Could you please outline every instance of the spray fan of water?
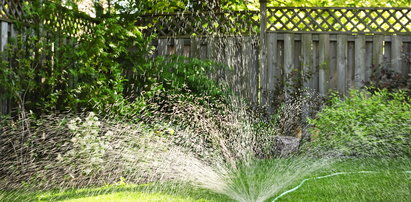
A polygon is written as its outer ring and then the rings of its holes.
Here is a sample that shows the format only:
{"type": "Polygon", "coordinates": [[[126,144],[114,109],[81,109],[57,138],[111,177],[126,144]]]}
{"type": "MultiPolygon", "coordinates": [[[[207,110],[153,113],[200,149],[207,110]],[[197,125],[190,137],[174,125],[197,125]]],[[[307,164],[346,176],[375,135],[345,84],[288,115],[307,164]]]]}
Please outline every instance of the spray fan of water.
{"type": "Polygon", "coordinates": [[[273,133],[273,131],[256,131],[253,127],[253,118],[242,108],[232,111],[228,110],[214,116],[208,116],[204,108],[186,103],[184,109],[190,109],[190,116],[178,114],[178,106],[171,114],[182,122],[189,121],[191,125],[181,127],[162,121],[150,124],[115,121],[94,114],[49,116],[43,118],[41,122],[33,122],[30,129],[24,133],[21,130],[21,122],[16,122],[2,129],[0,150],[3,164],[0,171],[3,178],[0,189],[22,189],[22,182],[42,189],[98,186],[117,183],[120,179],[128,183],[135,184],[156,182],[158,184],[171,182],[186,183],[225,195],[236,201],[265,201],[286,187],[314,171],[328,165],[330,161],[299,156],[289,157],[277,157],[269,159],[257,159],[257,155],[267,148],[274,151],[272,135],[260,135],[266,133],[273,133]]]}

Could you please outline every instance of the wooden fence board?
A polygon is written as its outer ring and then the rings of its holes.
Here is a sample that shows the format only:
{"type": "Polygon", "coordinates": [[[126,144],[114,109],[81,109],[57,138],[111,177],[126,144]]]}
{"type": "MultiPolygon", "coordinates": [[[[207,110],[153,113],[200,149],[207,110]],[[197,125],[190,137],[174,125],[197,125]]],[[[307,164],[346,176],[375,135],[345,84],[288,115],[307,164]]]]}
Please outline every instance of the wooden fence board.
{"type": "Polygon", "coordinates": [[[293,85],[292,78],[291,79],[292,73],[295,67],[294,64],[294,34],[292,34],[288,33],[284,35],[284,67],[283,65],[284,71],[283,69],[284,73],[285,92],[286,90],[285,95],[286,99],[288,99],[288,94],[291,89],[290,86],[293,85]]]}
{"type": "Polygon", "coordinates": [[[402,42],[401,37],[398,35],[394,35],[390,37],[392,37],[391,48],[391,66],[394,71],[398,73],[401,73],[401,58],[402,42]]]}
{"type": "Polygon", "coordinates": [[[337,89],[339,93],[344,94],[346,93],[347,77],[347,39],[346,35],[342,34],[337,36],[337,69],[336,73],[337,81],[337,89]]]}
{"type": "Polygon", "coordinates": [[[268,33],[267,38],[267,63],[266,82],[267,82],[266,87],[264,94],[264,97],[267,97],[268,111],[272,112],[272,105],[270,101],[275,98],[274,97],[274,93],[276,85],[278,85],[278,79],[280,74],[281,76],[281,70],[278,64],[278,51],[277,34],[275,33],[268,33]]]}
{"type": "Polygon", "coordinates": [[[373,47],[373,43],[371,42],[366,42],[366,52],[365,69],[365,82],[366,82],[370,81],[371,71],[371,67],[373,66],[372,61],[373,47]]]}
{"type": "MultiPolygon", "coordinates": [[[[0,25],[0,51],[5,51],[8,40],[9,24],[10,23],[2,21],[0,25]]],[[[6,93],[3,91],[6,89],[0,89],[0,113],[4,114],[8,114],[10,110],[9,109],[9,102],[7,98],[2,94],[6,93]]],[[[4,54],[2,60],[7,60],[7,59],[4,54]]]]}
{"type": "Polygon", "coordinates": [[[175,50],[175,54],[181,56],[185,55],[184,54],[184,43],[183,39],[175,39],[174,42],[175,50]]]}
{"type": "Polygon", "coordinates": [[[163,56],[168,54],[168,39],[158,39],[158,45],[157,49],[158,51],[158,55],[163,56]]]}
{"type": "MultiPolygon", "coordinates": [[[[408,75],[411,74],[411,42],[409,43],[403,43],[403,50],[402,67],[402,71],[401,71],[404,75],[408,75]]],[[[410,39],[411,37],[411,36],[409,37],[410,39]]]]}
{"type": "Polygon", "coordinates": [[[313,67],[312,69],[313,73],[312,77],[312,81],[311,86],[312,84],[312,89],[317,92],[319,92],[319,64],[320,66],[319,59],[319,42],[315,41],[313,43],[313,67]]]}
{"type": "Polygon", "coordinates": [[[330,87],[329,81],[330,75],[330,46],[329,35],[327,34],[320,34],[319,47],[319,91],[321,95],[325,95],[328,91],[330,87]]]}
{"type": "Polygon", "coordinates": [[[338,83],[337,74],[337,41],[330,41],[330,79],[330,88],[334,90],[337,90],[337,81],[338,83]]]}
{"type": "Polygon", "coordinates": [[[382,35],[374,35],[373,39],[372,54],[372,66],[375,67],[382,63],[383,61],[383,50],[384,36],[382,35]]]}
{"type": "Polygon", "coordinates": [[[193,58],[200,58],[200,47],[201,49],[200,39],[197,37],[192,37],[190,40],[190,57],[193,58]]]}
{"type": "MultiPolygon", "coordinates": [[[[392,61],[392,53],[391,49],[392,45],[392,41],[390,42],[385,41],[383,47],[384,52],[383,53],[383,60],[380,64],[382,64],[382,67],[388,68],[392,69],[391,63],[392,61]]],[[[381,68],[381,65],[379,67],[378,64],[374,66],[381,68]]]]}
{"type": "Polygon", "coordinates": [[[313,60],[313,52],[312,48],[313,44],[312,38],[312,34],[303,34],[302,39],[302,58],[303,56],[302,63],[302,77],[304,82],[303,85],[304,88],[311,88],[311,90],[314,86],[313,83],[313,79],[311,75],[315,74],[314,73],[313,60]]]}
{"type": "Polygon", "coordinates": [[[354,74],[355,56],[355,44],[356,43],[347,41],[348,45],[347,54],[347,81],[346,90],[347,90],[354,87],[354,74]]]}
{"type": "Polygon", "coordinates": [[[355,56],[354,79],[354,84],[356,88],[360,88],[363,87],[363,84],[365,80],[365,72],[366,66],[365,61],[366,49],[365,36],[363,35],[358,35],[355,41],[355,56]]]}
{"type": "Polygon", "coordinates": [[[252,50],[250,63],[248,67],[250,70],[250,77],[251,75],[250,82],[250,101],[254,104],[258,104],[259,99],[258,99],[259,79],[258,61],[259,57],[258,56],[258,52],[259,52],[255,42],[252,37],[249,37],[249,39],[251,46],[252,50]]]}

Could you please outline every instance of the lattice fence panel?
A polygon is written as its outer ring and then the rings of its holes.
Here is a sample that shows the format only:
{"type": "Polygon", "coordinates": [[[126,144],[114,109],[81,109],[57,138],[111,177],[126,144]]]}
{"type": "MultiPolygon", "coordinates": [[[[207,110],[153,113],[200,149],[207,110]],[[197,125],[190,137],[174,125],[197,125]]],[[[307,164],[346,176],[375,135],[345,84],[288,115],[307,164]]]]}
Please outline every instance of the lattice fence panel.
{"type": "Polygon", "coordinates": [[[68,9],[64,8],[58,8],[56,11],[50,12],[48,16],[43,23],[51,29],[56,32],[60,32],[66,36],[77,37],[83,34],[90,34],[93,32],[93,28],[97,25],[98,21],[82,13],[69,11],[68,9]]]}
{"type": "Polygon", "coordinates": [[[20,19],[22,16],[22,1],[20,0],[1,0],[0,3],[0,18],[4,19],[2,20],[9,19],[20,19]]]}
{"type": "Polygon", "coordinates": [[[411,33],[411,8],[326,8],[312,8],[290,7],[269,7],[267,10],[267,31],[317,32],[360,33],[411,33]]]}
{"type": "MultiPolygon", "coordinates": [[[[79,12],[72,11],[64,7],[56,7],[55,9],[46,11],[47,15],[46,19],[42,19],[42,23],[47,26],[51,29],[55,31],[60,31],[60,33],[72,37],[79,36],[82,34],[90,34],[93,28],[98,22],[94,19],[83,13],[79,12]]],[[[35,23],[41,23],[33,19],[26,19],[23,12],[24,0],[0,0],[0,20],[12,22],[14,20],[25,21],[29,25],[35,23]]]]}
{"type": "Polygon", "coordinates": [[[218,35],[247,34],[256,34],[259,30],[259,11],[248,11],[246,12],[235,12],[213,13],[214,12],[194,13],[166,14],[144,15],[140,16],[140,20],[136,25],[146,27],[145,31],[148,34],[156,34],[159,36],[173,36],[218,35]]]}

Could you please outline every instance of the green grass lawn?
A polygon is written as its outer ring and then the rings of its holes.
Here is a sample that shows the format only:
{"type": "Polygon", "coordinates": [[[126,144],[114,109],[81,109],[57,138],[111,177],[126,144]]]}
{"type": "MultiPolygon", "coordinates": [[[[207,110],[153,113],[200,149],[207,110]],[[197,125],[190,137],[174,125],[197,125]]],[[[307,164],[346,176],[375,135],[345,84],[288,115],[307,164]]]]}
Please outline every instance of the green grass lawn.
{"type": "MultiPolygon", "coordinates": [[[[338,172],[355,172],[351,174],[345,174],[319,179],[312,179],[305,182],[300,188],[281,197],[276,201],[366,201],[385,201],[389,202],[396,201],[411,201],[411,173],[403,173],[411,170],[411,159],[396,159],[392,160],[376,159],[359,159],[355,160],[346,160],[335,164],[329,168],[323,170],[310,177],[312,178],[322,176],[338,172]],[[371,173],[354,173],[360,171],[376,171],[371,173]]],[[[288,190],[298,185],[301,181],[286,189],[288,190]]]]}
{"type": "MultiPolygon", "coordinates": [[[[411,159],[380,160],[376,159],[358,159],[356,160],[346,160],[339,162],[312,175],[308,178],[339,172],[376,171],[375,173],[355,174],[357,173],[340,175],[327,178],[308,180],[302,187],[295,191],[281,197],[278,201],[411,201],[411,174],[403,172],[411,169],[411,159]]],[[[0,192],[0,201],[230,201],[230,199],[222,195],[216,194],[206,190],[180,185],[165,185],[159,186],[151,184],[149,185],[113,185],[105,187],[59,191],[55,190],[49,191],[27,192],[22,191],[10,192],[0,192]]],[[[293,185],[283,190],[284,191],[288,190],[298,185],[302,181],[296,181],[293,185]]]]}

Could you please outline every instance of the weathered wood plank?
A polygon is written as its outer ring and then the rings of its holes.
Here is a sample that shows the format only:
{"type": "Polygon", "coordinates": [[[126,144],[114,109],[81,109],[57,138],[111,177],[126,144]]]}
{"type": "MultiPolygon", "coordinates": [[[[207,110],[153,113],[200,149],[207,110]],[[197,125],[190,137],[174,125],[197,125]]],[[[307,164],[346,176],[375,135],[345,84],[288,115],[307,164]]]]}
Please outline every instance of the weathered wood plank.
{"type": "Polygon", "coordinates": [[[401,54],[402,47],[402,43],[401,36],[397,35],[393,35],[391,44],[392,45],[391,50],[391,62],[392,68],[395,72],[400,73],[401,73],[401,60],[402,52],[401,54]]]}
{"type": "Polygon", "coordinates": [[[261,35],[260,38],[262,41],[260,45],[260,85],[259,83],[260,89],[260,105],[263,107],[267,107],[268,98],[268,94],[267,90],[268,86],[268,73],[270,66],[268,63],[269,59],[268,46],[269,40],[265,37],[268,37],[268,33],[267,35],[261,35]]]}
{"type": "Polygon", "coordinates": [[[302,71],[303,87],[306,88],[312,89],[314,88],[312,75],[313,76],[314,75],[313,58],[313,52],[312,48],[313,44],[312,38],[312,34],[303,34],[302,39],[302,58],[303,56],[301,68],[302,66],[302,71]]]}
{"type": "Polygon", "coordinates": [[[158,48],[157,46],[158,51],[158,55],[163,56],[168,54],[168,39],[158,39],[158,48]]]}
{"type": "Polygon", "coordinates": [[[366,50],[365,35],[358,35],[356,36],[355,45],[355,56],[354,79],[354,84],[356,88],[362,88],[365,80],[366,63],[365,65],[366,57],[366,50]]]}
{"type": "MultiPolygon", "coordinates": [[[[7,43],[8,43],[8,36],[9,26],[8,22],[1,22],[0,27],[0,51],[5,51],[7,43]]],[[[0,114],[7,114],[9,111],[8,107],[9,105],[7,98],[2,95],[0,95],[0,114]]],[[[4,93],[3,90],[5,89],[0,89],[0,93],[4,93]]],[[[2,59],[6,59],[7,61],[7,58],[0,58],[2,59]]]]}
{"type": "Polygon", "coordinates": [[[258,96],[259,81],[258,77],[259,69],[259,61],[258,63],[259,55],[259,50],[257,46],[252,38],[250,38],[251,50],[251,58],[249,68],[251,78],[250,79],[250,99],[252,103],[257,104],[258,104],[259,99],[258,96]]]}
{"type": "Polygon", "coordinates": [[[252,41],[250,37],[244,37],[244,41],[242,45],[242,64],[243,80],[242,78],[244,88],[241,94],[246,97],[251,101],[254,102],[256,99],[258,97],[253,94],[255,93],[253,89],[255,86],[256,88],[256,82],[254,78],[255,74],[253,66],[253,56],[255,56],[253,50],[252,41]]]}
{"type": "MultiPolygon", "coordinates": [[[[404,57],[403,59],[402,57],[402,75],[407,75],[411,74],[411,43],[403,43],[404,57]]],[[[411,38],[411,36],[408,37],[411,38]]]]}
{"type": "Polygon", "coordinates": [[[267,109],[269,113],[272,113],[273,111],[272,99],[274,99],[274,93],[276,85],[278,85],[278,78],[281,74],[281,70],[278,64],[278,47],[277,38],[278,34],[276,33],[268,33],[267,36],[267,73],[266,71],[264,77],[267,83],[263,92],[262,93],[266,100],[264,104],[267,105],[267,109]]]}
{"type": "Polygon", "coordinates": [[[337,90],[338,86],[338,81],[337,62],[337,41],[331,41],[330,44],[330,89],[337,90]]]}
{"type": "Polygon", "coordinates": [[[284,71],[283,69],[284,73],[285,93],[285,98],[287,99],[289,98],[289,94],[292,89],[289,87],[293,85],[292,78],[292,73],[295,67],[294,62],[294,34],[287,33],[285,34],[284,35],[284,71]]]}
{"type": "Polygon", "coordinates": [[[330,35],[326,34],[322,34],[320,35],[319,44],[319,91],[321,95],[325,95],[328,91],[330,87],[329,81],[330,75],[330,41],[329,39],[330,35]]]}
{"type": "Polygon", "coordinates": [[[228,37],[225,42],[225,64],[227,64],[229,68],[225,73],[227,77],[227,81],[232,89],[234,89],[236,86],[237,76],[235,73],[235,65],[236,65],[235,61],[237,57],[236,56],[236,48],[235,46],[236,42],[238,39],[234,37],[228,37]]]}
{"type": "Polygon", "coordinates": [[[175,50],[175,54],[181,56],[185,55],[184,54],[184,39],[175,39],[174,42],[175,50]]]}
{"type": "Polygon", "coordinates": [[[369,82],[370,80],[373,64],[372,65],[373,43],[371,42],[366,42],[366,52],[365,69],[365,82],[369,82]]]}
{"type": "Polygon", "coordinates": [[[347,81],[346,90],[347,90],[354,87],[354,75],[355,67],[354,69],[355,63],[355,46],[354,42],[348,42],[347,59],[347,81]]]}
{"type": "Polygon", "coordinates": [[[0,46],[0,51],[4,51],[6,47],[8,40],[9,25],[8,22],[6,22],[2,21],[0,27],[1,31],[0,46]]]}
{"type": "Polygon", "coordinates": [[[319,64],[320,66],[319,59],[319,42],[317,41],[315,42],[313,42],[313,69],[312,81],[311,85],[314,91],[319,92],[319,64]]]}
{"type": "MultiPolygon", "coordinates": [[[[390,68],[392,67],[391,64],[392,59],[391,61],[392,55],[391,57],[392,51],[391,52],[392,46],[392,42],[384,42],[383,49],[384,49],[383,58],[383,62],[379,65],[383,65],[380,67],[390,68]]],[[[378,67],[380,66],[375,66],[378,67]]]]}
{"type": "Polygon", "coordinates": [[[337,36],[337,88],[338,92],[342,94],[346,94],[347,84],[347,38],[345,34],[341,34],[337,36]]]}
{"type": "Polygon", "coordinates": [[[374,35],[373,38],[372,55],[372,66],[374,67],[378,67],[381,63],[382,65],[383,59],[383,50],[384,36],[382,35],[374,35]]]}

